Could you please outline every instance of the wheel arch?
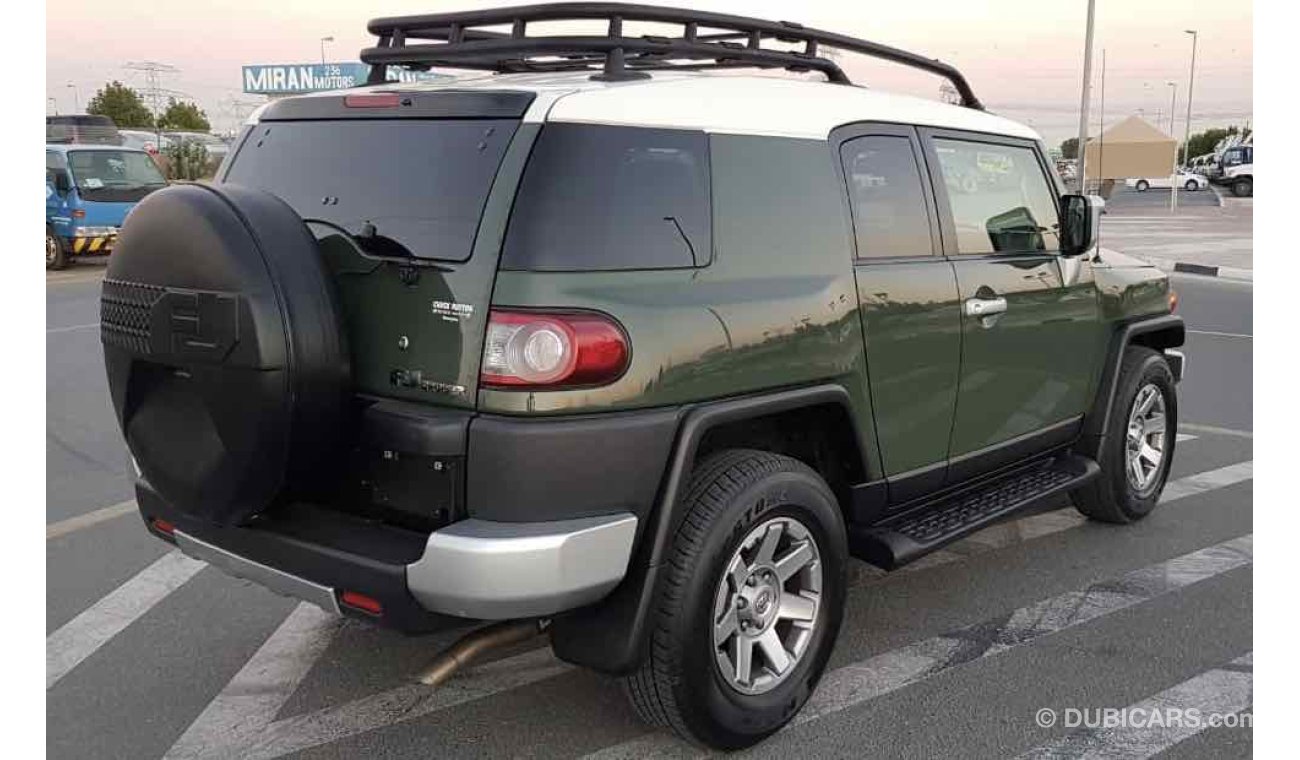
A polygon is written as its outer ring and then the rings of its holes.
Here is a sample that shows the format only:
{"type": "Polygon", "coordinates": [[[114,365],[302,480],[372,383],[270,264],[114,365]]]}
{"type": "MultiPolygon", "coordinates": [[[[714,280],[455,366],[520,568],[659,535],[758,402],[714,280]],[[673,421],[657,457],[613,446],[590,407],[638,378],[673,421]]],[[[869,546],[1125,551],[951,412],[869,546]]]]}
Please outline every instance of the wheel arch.
{"type": "Polygon", "coordinates": [[[839,490],[832,484],[847,522],[852,479],[864,480],[868,465],[865,446],[852,422],[854,411],[849,393],[841,384],[824,384],[696,405],[684,415],[661,485],[657,505],[635,550],[625,578],[609,596],[597,604],[557,617],[551,627],[551,642],[556,655],[566,661],[609,674],[620,675],[634,671],[642,658],[648,634],[648,624],[660,570],[682,515],[680,500],[696,461],[714,451],[735,446],[754,448],[781,422],[799,418],[795,434],[776,438],[782,453],[805,462],[821,473],[818,462],[837,461],[844,471],[839,490]],[[819,424],[831,425],[824,438],[805,440],[799,434],[819,424]]]}
{"type": "Polygon", "coordinates": [[[1110,339],[1106,355],[1106,361],[1101,370],[1096,392],[1091,406],[1085,417],[1080,439],[1076,448],[1080,453],[1096,458],[1100,451],[1113,405],[1124,353],[1130,345],[1139,345],[1159,351],[1184,345],[1185,339],[1185,326],[1181,317],[1171,314],[1143,318],[1120,325],[1110,339]]]}

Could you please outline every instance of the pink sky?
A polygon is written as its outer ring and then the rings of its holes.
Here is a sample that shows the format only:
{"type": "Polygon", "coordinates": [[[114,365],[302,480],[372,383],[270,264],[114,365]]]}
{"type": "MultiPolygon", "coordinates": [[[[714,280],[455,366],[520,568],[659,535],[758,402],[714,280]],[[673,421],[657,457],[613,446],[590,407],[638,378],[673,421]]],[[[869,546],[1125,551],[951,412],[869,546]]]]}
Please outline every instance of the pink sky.
{"type": "MultiPolygon", "coordinates": [[[[241,93],[240,67],[245,64],[319,61],[321,36],[334,36],[325,49],[329,61],[356,60],[358,51],[373,41],[364,31],[369,17],[515,4],[512,0],[383,0],[367,3],[320,0],[229,0],[209,4],[127,0],[49,0],[47,7],[47,93],[64,113],[73,110],[74,88],[82,108],[98,87],[112,78],[143,87],[143,75],[122,68],[128,61],[165,61],[181,71],[163,77],[163,86],[189,95],[207,110],[216,127],[227,128],[234,122],[234,101],[259,102],[262,98],[241,93]]],[[[1076,132],[1086,0],[915,0],[909,3],[776,2],[772,0],[675,0],[689,7],[796,21],[913,50],[958,65],[989,109],[1036,126],[1051,146],[1076,132]]],[[[1140,110],[1154,123],[1158,110],[1167,130],[1171,89],[1165,82],[1178,82],[1177,135],[1183,131],[1191,37],[1182,30],[1195,27],[1199,34],[1192,130],[1249,119],[1252,109],[1252,5],[1238,0],[1098,0],[1094,82],[1099,85],[1101,48],[1107,49],[1106,124],[1111,124],[1140,110]]],[[[934,97],[938,81],[876,63],[844,62],[851,76],[871,86],[934,97]]],[[[1093,125],[1097,124],[1098,89],[1094,87],[1093,125]]]]}

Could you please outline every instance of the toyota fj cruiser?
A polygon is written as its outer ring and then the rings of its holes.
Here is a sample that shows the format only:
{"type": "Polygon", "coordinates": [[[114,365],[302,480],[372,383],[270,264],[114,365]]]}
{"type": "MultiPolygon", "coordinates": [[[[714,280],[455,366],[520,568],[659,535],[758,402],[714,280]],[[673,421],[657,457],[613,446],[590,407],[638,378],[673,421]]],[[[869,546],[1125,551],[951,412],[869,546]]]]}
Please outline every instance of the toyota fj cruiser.
{"type": "Polygon", "coordinates": [[[799,711],[821,676],[841,622],[850,556],[892,570],[991,523],[1068,496],[1085,516],[1114,524],[1141,520],[1156,506],[1173,458],[1184,331],[1165,275],[1096,244],[1101,200],[1063,193],[1035,131],[985,112],[956,68],[897,49],[793,24],[650,6],[568,3],[371,21],[371,86],[273,101],[252,116],[214,183],[173,186],[147,196],[128,218],[102,288],[102,339],[113,402],[137,469],[138,506],[149,530],[192,556],[325,608],[414,633],[457,621],[543,620],[558,658],[622,677],[641,716],[713,748],[745,747],[776,731],[799,711]],[[853,87],[826,49],[838,47],[946,77],[964,102],[954,106],[853,87]],[[445,83],[385,84],[388,65],[479,70],[445,83]],[[596,19],[603,34],[537,34],[538,22],[596,19]],[[741,67],[793,70],[807,75],[720,75],[741,67]],[[624,24],[647,24],[658,34],[625,33],[624,24]]]}

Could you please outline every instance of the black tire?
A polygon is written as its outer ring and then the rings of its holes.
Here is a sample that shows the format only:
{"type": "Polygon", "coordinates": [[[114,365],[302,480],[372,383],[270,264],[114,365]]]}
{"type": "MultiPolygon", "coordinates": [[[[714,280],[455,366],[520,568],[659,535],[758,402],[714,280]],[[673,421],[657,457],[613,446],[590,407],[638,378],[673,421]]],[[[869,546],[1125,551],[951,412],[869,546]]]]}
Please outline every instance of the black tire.
{"type": "Polygon", "coordinates": [[[1099,459],[1102,474],[1085,487],[1072,492],[1072,499],[1079,512],[1092,519],[1108,523],[1125,524],[1143,519],[1155,508],[1168,477],[1177,439],[1178,400],[1173,374],[1163,356],[1154,350],[1139,346],[1131,346],[1126,349],[1122,362],[1116,393],[1099,459]],[[1166,423],[1163,454],[1157,475],[1149,486],[1140,490],[1134,487],[1129,478],[1126,439],[1129,417],[1139,390],[1152,384],[1160,391],[1165,407],[1166,423]]]}
{"type": "Polygon", "coordinates": [[[847,568],[847,546],[844,524],[834,495],[820,476],[797,459],[761,451],[737,449],[712,454],[697,467],[684,496],[685,515],[675,535],[656,598],[649,649],[638,671],[624,679],[624,687],[637,713],[649,724],[667,727],[690,742],[728,751],[751,746],[783,727],[804,705],[822,674],[842,620],[847,568]],[[749,532],[775,517],[792,517],[815,539],[822,570],[822,592],[809,642],[787,676],[766,692],[752,695],[739,692],[723,678],[714,650],[713,617],[715,594],[732,556],[749,532]]]}
{"type": "Polygon", "coordinates": [[[1235,197],[1251,197],[1253,194],[1253,178],[1241,178],[1234,181],[1232,185],[1232,192],[1235,197]]]}
{"type": "Polygon", "coordinates": [[[1135,189],[1139,192],[1146,192],[1150,187],[1149,183],[1145,180],[1140,180],[1135,184],[1135,189]]]}
{"type": "Polygon", "coordinates": [[[1185,184],[1185,189],[1188,191],[1197,191],[1199,188],[1199,183],[1195,180],[1188,180],[1185,184]]]}
{"type": "Polygon", "coordinates": [[[68,263],[68,257],[65,245],[59,236],[55,233],[53,229],[47,226],[47,236],[46,241],[47,249],[46,270],[60,270],[65,268],[68,263]]]}

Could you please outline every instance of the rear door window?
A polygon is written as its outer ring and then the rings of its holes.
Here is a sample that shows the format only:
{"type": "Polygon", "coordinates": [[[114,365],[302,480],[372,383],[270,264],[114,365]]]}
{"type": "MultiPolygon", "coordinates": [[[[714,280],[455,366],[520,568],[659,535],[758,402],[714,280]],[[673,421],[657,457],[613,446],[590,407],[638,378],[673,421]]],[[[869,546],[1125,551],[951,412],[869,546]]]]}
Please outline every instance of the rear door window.
{"type": "Polygon", "coordinates": [[[502,268],[539,271],[657,269],[702,266],[710,260],[711,226],[708,139],[704,132],[555,123],[544,126],[526,167],[513,207],[502,258],[502,268]]]}
{"type": "Polygon", "coordinates": [[[848,185],[857,244],[857,255],[863,258],[933,255],[930,224],[919,165],[910,139],[902,136],[871,135],[850,140],[841,147],[841,158],[848,185]]]}
{"type": "Polygon", "coordinates": [[[366,248],[390,255],[457,261],[469,259],[483,206],[517,122],[503,119],[431,120],[408,119],[370,120],[264,121],[251,129],[223,181],[267,190],[285,200],[299,215],[381,243],[366,248]]]}

